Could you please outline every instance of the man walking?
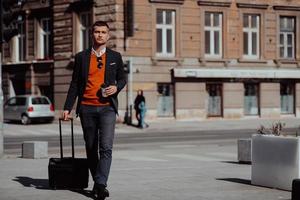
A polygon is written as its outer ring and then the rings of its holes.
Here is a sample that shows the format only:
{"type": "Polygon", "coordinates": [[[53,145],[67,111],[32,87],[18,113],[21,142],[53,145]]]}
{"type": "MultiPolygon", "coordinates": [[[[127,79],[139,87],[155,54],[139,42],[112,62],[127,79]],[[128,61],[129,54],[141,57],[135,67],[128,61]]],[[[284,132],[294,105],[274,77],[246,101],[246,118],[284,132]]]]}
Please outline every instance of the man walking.
{"type": "Polygon", "coordinates": [[[118,104],[117,95],[126,84],[126,80],[123,67],[122,57],[119,53],[106,47],[106,44],[109,38],[109,27],[107,23],[102,21],[96,21],[91,27],[93,43],[92,47],[75,55],[75,60],[72,78],[64,107],[63,118],[67,121],[71,111],[77,97],[78,97],[76,113],[80,118],[84,136],[87,156],[89,166],[94,182],[93,192],[98,200],[103,200],[110,195],[106,188],[112,159],[112,153],[116,116],[118,112],[118,104]]]}

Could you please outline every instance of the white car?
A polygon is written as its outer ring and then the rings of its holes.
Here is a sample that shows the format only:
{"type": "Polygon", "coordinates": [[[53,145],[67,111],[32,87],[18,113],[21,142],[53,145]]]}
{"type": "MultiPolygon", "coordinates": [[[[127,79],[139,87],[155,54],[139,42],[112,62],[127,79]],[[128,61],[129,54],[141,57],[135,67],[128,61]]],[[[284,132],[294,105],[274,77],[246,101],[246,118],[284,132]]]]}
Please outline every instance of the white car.
{"type": "Polygon", "coordinates": [[[19,120],[24,124],[28,124],[35,120],[42,121],[47,121],[52,122],[55,116],[54,107],[50,100],[45,96],[25,95],[18,95],[9,99],[8,99],[4,105],[4,120],[19,120]]]}

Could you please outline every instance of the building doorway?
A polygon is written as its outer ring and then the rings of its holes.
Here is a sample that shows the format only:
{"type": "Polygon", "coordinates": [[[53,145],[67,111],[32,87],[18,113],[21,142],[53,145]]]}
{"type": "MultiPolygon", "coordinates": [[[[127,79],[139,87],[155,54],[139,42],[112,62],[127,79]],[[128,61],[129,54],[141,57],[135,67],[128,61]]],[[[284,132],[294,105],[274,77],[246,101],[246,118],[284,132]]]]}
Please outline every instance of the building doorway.
{"type": "Polygon", "coordinates": [[[280,86],[280,90],[281,108],[281,114],[294,114],[295,106],[294,107],[295,91],[295,85],[292,83],[281,83],[280,86]]]}
{"type": "Polygon", "coordinates": [[[157,112],[158,117],[173,117],[174,115],[174,100],[173,89],[173,85],[170,83],[158,83],[157,86],[158,97],[157,112]]]}
{"type": "Polygon", "coordinates": [[[222,112],[222,84],[218,83],[209,83],[206,85],[206,89],[208,96],[208,104],[207,113],[208,117],[221,117],[223,113],[222,112]]]}
{"type": "Polygon", "coordinates": [[[259,115],[259,87],[257,83],[245,83],[244,86],[244,114],[247,115],[259,115]]]}

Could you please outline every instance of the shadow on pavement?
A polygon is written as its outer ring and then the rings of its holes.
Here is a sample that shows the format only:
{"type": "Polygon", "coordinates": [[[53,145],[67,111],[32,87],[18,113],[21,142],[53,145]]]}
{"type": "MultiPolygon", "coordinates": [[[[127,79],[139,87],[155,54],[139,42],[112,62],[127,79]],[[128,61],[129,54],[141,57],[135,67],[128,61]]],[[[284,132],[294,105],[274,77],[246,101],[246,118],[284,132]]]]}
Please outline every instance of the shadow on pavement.
{"type": "Polygon", "coordinates": [[[70,190],[70,191],[78,193],[89,198],[94,199],[96,198],[94,196],[91,192],[93,191],[89,190],[70,190]]]}
{"type": "Polygon", "coordinates": [[[135,127],[135,128],[144,129],[149,127],[149,124],[145,122],[143,123],[145,123],[145,127],[142,127],[138,125],[140,124],[126,123],[124,122],[122,123],[128,126],[135,127]]]}
{"type": "MultiPolygon", "coordinates": [[[[47,124],[51,124],[54,122],[45,120],[43,121],[33,121],[29,124],[28,125],[42,125],[47,124]]],[[[27,125],[24,125],[20,122],[22,121],[14,120],[5,120],[4,123],[7,124],[12,124],[16,125],[27,126],[27,125]]]]}
{"type": "Polygon", "coordinates": [[[89,198],[94,199],[95,199],[94,195],[92,195],[91,190],[86,190],[82,189],[84,190],[77,189],[79,190],[74,189],[70,189],[70,191],[78,193],[89,198]]]}
{"type": "Polygon", "coordinates": [[[52,189],[50,188],[48,183],[48,179],[38,179],[27,177],[22,176],[18,176],[13,179],[13,181],[15,181],[20,183],[25,187],[33,187],[37,189],[50,189],[48,190],[52,189]]]}
{"type": "MultiPolygon", "coordinates": [[[[30,187],[43,190],[53,190],[53,189],[49,187],[49,183],[48,179],[39,179],[27,177],[22,176],[18,176],[11,180],[21,183],[24,187],[30,187]]],[[[64,189],[67,190],[78,193],[87,197],[90,198],[94,199],[94,196],[92,195],[90,190],[72,189],[64,189]]],[[[60,190],[65,190],[63,189],[57,189],[60,190]]]]}
{"type": "Polygon", "coordinates": [[[252,185],[251,182],[252,181],[247,179],[233,178],[217,178],[216,180],[226,181],[231,182],[243,184],[248,185],[252,185]]]}
{"type": "Polygon", "coordinates": [[[251,165],[251,162],[245,162],[231,161],[220,161],[223,163],[235,164],[242,165],[251,165]]]}

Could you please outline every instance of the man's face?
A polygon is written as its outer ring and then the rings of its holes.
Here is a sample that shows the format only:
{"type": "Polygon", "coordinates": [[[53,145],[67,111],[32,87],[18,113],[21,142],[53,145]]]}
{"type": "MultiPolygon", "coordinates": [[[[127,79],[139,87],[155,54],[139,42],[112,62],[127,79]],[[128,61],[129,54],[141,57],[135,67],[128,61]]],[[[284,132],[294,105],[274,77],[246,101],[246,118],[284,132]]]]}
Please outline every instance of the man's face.
{"type": "Polygon", "coordinates": [[[93,38],[94,44],[102,45],[106,44],[109,38],[109,29],[105,26],[95,26],[93,30],[93,38]]]}

